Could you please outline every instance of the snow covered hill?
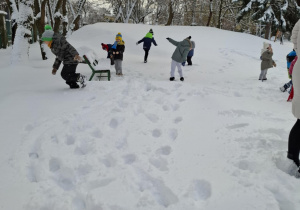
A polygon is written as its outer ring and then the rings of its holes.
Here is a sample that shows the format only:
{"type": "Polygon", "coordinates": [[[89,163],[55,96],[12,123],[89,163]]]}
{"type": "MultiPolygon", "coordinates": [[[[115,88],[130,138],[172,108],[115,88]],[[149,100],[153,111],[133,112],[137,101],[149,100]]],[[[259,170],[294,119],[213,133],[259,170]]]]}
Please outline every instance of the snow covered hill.
{"type": "MultiPolygon", "coordinates": [[[[0,50],[1,75],[0,80],[0,130],[1,134],[0,149],[0,209],[29,210],[161,210],[200,210],[296,210],[300,208],[300,181],[285,172],[288,162],[285,157],[289,132],[296,120],[291,113],[291,103],[286,101],[288,94],[280,92],[279,87],[288,81],[285,56],[292,50],[292,43],[286,42],[282,45],[272,42],[277,67],[269,70],[266,83],[259,81],[260,65],[260,51],[264,40],[250,35],[203,27],[157,26],[101,23],[82,27],[67,40],[82,53],[92,49],[103,59],[107,55],[101,48],[101,43],[114,43],[116,33],[121,32],[126,46],[123,64],[124,77],[117,77],[112,67],[112,81],[90,81],[84,89],[70,90],[58,73],[55,77],[51,74],[54,56],[48,52],[48,61],[42,61],[38,44],[31,45],[29,62],[19,66],[9,66],[10,50],[0,50]],[[175,47],[167,41],[167,36],[179,41],[191,35],[196,44],[193,66],[183,66],[184,82],[179,81],[178,72],[174,82],[169,82],[171,57],[175,47]],[[147,63],[143,63],[144,52],[141,44],[137,46],[136,42],[144,37],[152,27],[158,47],[152,46],[147,63]]],[[[79,64],[77,72],[90,76],[92,72],[87,65],[79,64]]]]}

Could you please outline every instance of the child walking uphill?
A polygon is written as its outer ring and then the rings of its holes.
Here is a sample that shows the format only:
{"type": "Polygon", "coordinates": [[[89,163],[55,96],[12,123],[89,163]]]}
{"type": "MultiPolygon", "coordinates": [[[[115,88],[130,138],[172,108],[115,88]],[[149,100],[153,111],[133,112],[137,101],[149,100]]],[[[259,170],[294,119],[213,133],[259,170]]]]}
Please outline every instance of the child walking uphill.
{"type": "Polygon", "coordinates": [[[125,43],[122,39],[122,37],[121,33],[118,33],[116,36],[115,40],[116,40],[111,49],[113,56],[115,65],[116,75],[121,76],[123,75],[122,70],[122,68],[123,54],[125,50],[125,43]]]}
{"type": "Polygon", "coordinates": [[[175,79],[174,74],[176,66],[178,68],[178,72],[180,76],[180,80],[184,82],[184,78],[182,73],[182,69],[181,67],[182,63],[186,61],[187,57],[188,54],[191,49],[194,48],[194,47],[191,41],[190,42],[191,36],[187,37],[187,38],[180,42],[178,42],[170,38],[166,38],[169,42],[176,46],[176,48],[172,56],[171,70],[170,75],[171,73],[170,81],[176,80],[175,79]]]}
{"type": "Polygon", "coordinates": [[[259,77],[259,80],[263,80],[261,81],[267,80],[266,76],[267,72],[268,69],[274,67],[272,66],[276,67],[276,64],[272,58],[273,54],[273,51],[270,43],[264,42],[263,44],[263,48],[261,52],[261,73],[259,77]]]}
{"type": "Polygon", "coordinates": [[[155,41],[153,36],[154,34],[152,29],[150,29],[150,30],[143,39],[142,39],[135,44],[137,45],[141,43],[141,42],[145,43],[143,45],[144,52],[145,50],[144,63],[147,63],[148,54],[150,50],[151,46],[151,42],[152,43],[156,46],[157,46],[156,41],[155,41]]]}
{"type": "Polygon", "coordinates": [[[76,72],[76,68],[78,64],[78,62],[82,60],[79,55],[79,54],[76,50],[70,43],[66,41],[65,37],[64,37],[58,33],[55,33],[50,26],[46,25],[45,27],[45,31],[42,35],[42,40],[51,49],[52,53],[56,55],[56,58],[54,63],[53,66],[52,74],[55,75],[60,66],[61,62],[63,62],[63,67],[61,72],[61,76],[66,82],[70,87],[72,89],[80,88],[77,82],[80,82],[82,88],[86,86],[85,81],[85,76],[76,72]]]}

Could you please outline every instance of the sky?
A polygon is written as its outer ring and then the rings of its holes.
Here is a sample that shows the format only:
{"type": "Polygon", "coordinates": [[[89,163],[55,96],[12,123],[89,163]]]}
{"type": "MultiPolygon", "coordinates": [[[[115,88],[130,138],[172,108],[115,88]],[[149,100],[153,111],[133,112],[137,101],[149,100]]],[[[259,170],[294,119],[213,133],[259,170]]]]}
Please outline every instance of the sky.
{"type": "MultiPolygon", "coordinates": [[[[61,67],[55,76],[51,74],[55,56],[47,49],[48,60],[42,62],[38,44],[31,45],[28,62],[18,65],[9,65],[11,49],[0,51],[1,76],[0,81],[0,131],[1,135],[0,146],[0,209],[29,210],[154,210],[170,209],[175,210],[221,210],[225,209],[242,210],[296,210],[300,208],[300,183],[293,175],[295,169],[286,156],[289,132],[296,120],[291,112],[291,102],[287,102],[288,92],[283,93],[278,89],[288,81],[285,56],[292,50],[292,44],[285,40],[284,45],[271,41],[274,51],[273,58],[277,64],[276,68],[269,69],[266,82],[259,81],[261,49],[265,40],[255,36],[207,27],[173,26],[159,26],[106,23],[85,26],[72,34],[68,40],[81,54],[100,61],[96,69],[110,69],[112,74],[111,82],[105,79],[88,81],[85,88],[69,89],[60,75],[61,67]],[[169,82],[171,58],[176,47],[167,41],[167,36],[179,42],[190,35],[196,45],[193,66],[183,66],[184,83],[180,81],[178,72],[175,73],[175,81],[169,82]],[[101,48],[101,43],[113,43],[118,32],[122,33],[125,46],[122,77],[116,76],[114,66],[110,66],[105,52],[101,48]],[[149,53],[148,64],[143,62],[143,46],[135,44],[147,34],[151,27],[158,46],[152,46],[149,53]]],[[[79,64],[76,71],[90,78],[91,72],[87,64],[79,64]]]]}

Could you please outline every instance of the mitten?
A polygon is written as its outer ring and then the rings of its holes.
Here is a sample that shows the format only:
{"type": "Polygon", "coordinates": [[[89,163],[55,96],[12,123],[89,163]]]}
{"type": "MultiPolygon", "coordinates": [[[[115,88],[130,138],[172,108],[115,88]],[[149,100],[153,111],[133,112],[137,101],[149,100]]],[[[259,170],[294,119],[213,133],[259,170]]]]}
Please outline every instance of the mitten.
{"type": "Polygon", "coordinates": [[[53,68],[52,73],[54,76],[56,73],[57,71],[58,70],[53,68]]]}
{"type": "Polygon", "coordinates": [[[168,40],[171,38],[168,38],[170,37],[166,38],[168,40]]]}

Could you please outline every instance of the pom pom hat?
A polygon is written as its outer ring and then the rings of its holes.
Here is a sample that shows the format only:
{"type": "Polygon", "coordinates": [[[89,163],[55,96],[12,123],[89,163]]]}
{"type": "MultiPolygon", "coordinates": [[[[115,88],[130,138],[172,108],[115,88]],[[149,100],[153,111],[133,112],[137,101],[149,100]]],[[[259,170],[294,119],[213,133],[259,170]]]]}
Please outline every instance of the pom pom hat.
{"type": "Polygon", "coordinates": [[[54,31],[49,29],[48,30],[44,30],[46,31],[42,34],[42,41],[52,41],[53,35],[54,35],[54,31]]]}
{"type": "Polygon", "coordinates": [[[121,43],[122,39],[122,36],[120,32],[116,35],[116,39],[115,37],[116,40],[120,40],[121,43]]]}

